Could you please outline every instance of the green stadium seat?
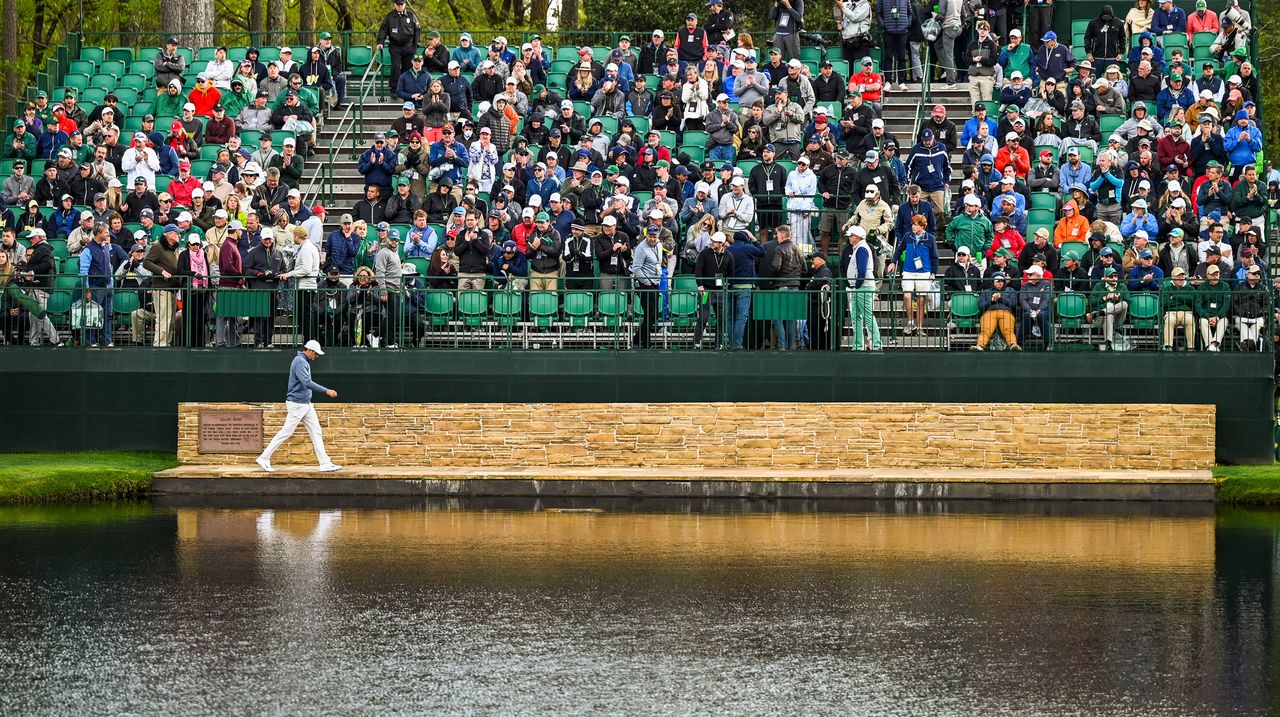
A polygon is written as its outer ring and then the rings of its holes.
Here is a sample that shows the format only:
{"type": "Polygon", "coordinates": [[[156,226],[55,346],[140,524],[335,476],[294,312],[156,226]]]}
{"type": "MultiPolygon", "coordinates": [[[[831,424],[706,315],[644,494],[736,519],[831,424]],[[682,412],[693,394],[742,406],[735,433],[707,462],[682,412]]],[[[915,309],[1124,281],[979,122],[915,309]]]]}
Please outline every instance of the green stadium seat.
{"type": "Polygon", "coordinates": [[[1088,249],[1088,244],[1084,242],[1065,242],[1059,247],[1058,247],[1060,255],[1063,255],[1069,251],[1075,251],[1082,258],[1088,249]]]}
{"type": "Polygon", "coordinates": [[[86,60],[93,62],[98,66],[107,59],[107,53],[103,48],[97,47],[82,47],[80,52],[79,59],[86,60]]]}
{"type": "Polygon", "coordinates": [[[90,76],[77,73],[69,73],[63,77],[63,86],[75,90],[77,94],[81,93],[91,85],[91,81],[90,76]]]}
{"type": "Polygon", "coordinates": [[[347,50],[347,66],[350,72],[358,77],[362,75],[373,60],[373,52],[371,47],[361,45],[352,47],[347,50]]]}
{"type": "Polygon", "coordinates": [[[1125,120],[1125,115],[1110,113],[1101,115],[1098,119],[1101,133],[1104,140],[1117,130],[1125,120]]]}
{"type": "Polygon", "coordinates": [[[812,62],[817,63],[824,59],[822,49],[818,47],[808,46],[800,47],[800,60],[806,64],[812,62]]]}
{"type": "Polygon", "coordinates": [[[552,325],[559,310],[559,297],[556,292],[548,291],[538,291],[530,293],[529,300],[529,310],[531,321],[535,326],[548,327],[552,325]]]}
{"type": "Polygon", "coordinates": [[[600,293],[597,298],[597,311],[606,326],[615,327],[621,326],[626,320],[628,308],[627,297],[623,292],[612,291],[600,293]]]}
{"type": "Polygon", "coordinates": [[[51,318],[56,325],[62,326],[66,325],[68,316],[73,300],[71,291],[63,290],[51,292],[46,305],[46,312],[51,315],[51,318]]]}
{"type": "Polygon", "coordinates": [[[594,311],[594,298],[591,292],[583,291],[572,291],[566,293],[564,299],[564,312],[571,327],[586,328],[594,311]]]}
{"type": "Polygon", "coordinates": [[[692,325],[698,309],[698,294],[694,292],[676,290],[670,294],[668,308],[672,325],[678,327],[687,327],[692,325]]]}
{"type": "Polygon", "coordinates": [[[273,145],[275,147],[282,147],[284,139],[296,139],[296,136],[294,132],[286,130],[273,130],[271,133],[273,145]]]}
{"type": "Polygon", "coordinates": [[[1110,242],[1106,245],[1110,247],[1115,254],[1122,257],[1124,254],[1125,249],[1123,243],[1117,242],[1110,242]]]}
{"type": "MultiPolygon", "coordinates": [[[[54,285],[55,289],[74,290],[81,287],[81,279],[78,274],[64,273],[58,275],[55,279],[54,285]]],[[[72,258],[67,261],[78,263],[78,258],[72,258]]]]}
{"type": "Polygon", "coordinates": [[[643,139],[650,129],[650,118],[639,116],[629,116],[628,119],[636,129],[636,132],[643,143],[643,139]]]}
{"type": "Polygon", "coordinates": [[[958,292],[950,295],[950,306],[951,322],[958,328],[970,329],[977,326],[979,315],[979,295],[974,292],[958,292]]]}
{"type": "Polygon", "coordinates": [[[458,310],[464,324],[468,326],[481,326],[488,312],[488,293],[484,291],[462,291],[458,299],[458,310]]]}
{"type": "Polygon", "coordinates": [[[247,58],[247,47],[241,46],[236,47],[228,47],[228,59],[234,62],[238,63],[247,58]]]}
{"type": "Polygon", "coordinates": [[[219,152],[223,147],[220,145],[205,145],[200,148],[200,160],[216,160],[219,152]]]}
{"type": "Polygon", "coordinates": [[[592,114],[592,109],[590,103],[583,101],[574,101],[573,104],[576,113],[582,117],[590,117],[592,114]]]}
{"type": "Polygon", "coordinates": [[[159,55],[160,51],[160,47],[144,47],[139,49],[136,54],[136,60],[139,61],[154,62],[155,57],[159,55]]]}
{"type": "Polygon", "coordinates": [[[659,130],[660,142],[661,146],[670,148],[676,146],[677,139],[674,131],[670,130],[659,130]]]}
{"type": "Polygon", "coordinates": [[[98,64],[98,74],[107,74],[112,75],[118,78],[126,74],[127,63],[117,60],[109,60],[98,64]]]}
{"type": "Polygon", "coordinates": [[[196,160],[191,162],[191,174],[197,178],[204,179],[208,174],[214,162],[210,160],[196,160]]]}
{"type": "Polygon", "coordinates": [[[579,48],[571,45],[567,45],[557,48],[553,61],[566,61],[576,63],[579,58],[579,48]]]}
{"type": "Polygon", "coordinates": [[[1027,212],[1027,218],[1028,224],[1045,225],[1053,226],[1057,219],[1056,212],[1052,209],[1031,208],[1027,212]]]}
{"type": "Polygon", "coordinates": [[[86,60],[74,60],[69,65],[67,73],[82,74],[86,76],[96,74],[97,70],[94,62],[86,60]]]}
{"type": "Polygon", "coordinates": [[[706,158],[706,149],[700,146],[682,145],[677,152],[683,153],[688,155],[691,162],[696,163],[701,163],[706,158]]]}
{"type": "Polygon", "coordinates": [[[682,145],[687,146],[705,147],[708,140],[708,132],[701,130],[685,130],[683,138],[682,145]]]}
{"type": "Polygon", "coordinates": [[[440,327],[447,326],[452,316],[454,307],[454,298],[452,292],[441,290],[432,290],[427,292],[425,309],[429,322],[434,326],[440,327]]]}
{"type": "Polygon", "coordinates": [[[133,62],[135,57],[133,48],[129,47],[115,47],[107,50],[106,55],[106,59],[112,61],[119,61],[127,64],[133,62]]]}
{"type": "MultiPolygon", "coordinates": [[[[103,103],[108,90],[98,87],[89,87],[79,94],[79,98],[82,106],[91,104],[95,106],[103,103]]],[[[89,110],[86,107],[86,112],[89,110]]]]}
{"type": "Polygon", "coordinates": [[[196,54],[196,59],[207,62],[214,60],[217,48],[209,46],[199,48],[196,54]]]}
{"type": "Polygon", "coordinates": [[[678,274],[674,279],[674,291],[696,291],[697,287],[696,277],[690,274],[678,274]]]}
{"type": "MultiPolygon", "coordinates": [[[[426,277],[429,266],[429,260],[421,257],[411,257],[404,260],[407,263],[414,266],[420,276],[426,277]]],[[[405,236],[402,232],[402,241],[405,236]]]]}
{"type": "Polygon", "coordinates": [[[182,55],[185,59],[188,67],[191,66],[195,59],[193,49],[186,47],[180,47],[178,50],[178,54],[182,55]]]}
{"type": "Polygon", "coordinates": [[[849,61],[841,59],[834,59],[830,61],[832,65],[833,72],[838,75],[847,82],[850,75],[851,69],[849,61]]]}
{"type": "Polygon", "coordinates": [[[115,314],[118,320],[128,321],[131,313],[139,308],[140,304],[137,291],[123,290],[114,293],[113,308],[115,314]]]}
{"type": "Polygon", "coordinates": [[[119,101],[119,105],[127,116],[133,105],[137,104],[140,93],[139,89],[132,87],[123,87],[117,86],[113,91],[116,95],[119,101]]]}
{"type": "Polygon", "coordinates": [[[96,89],[101,89],[105,91],[113,91],[118,83],[118,79],[115,75],[99,73],[90,78],[90,85],[96,89]]]}
{"type": "Polygon", "coordinates": [[[523,303],[523,296],[520,292],[510,291],[495,291],[491,298],[491,303],[493,314],[498,325],[508,329],[515,326],[519,321],[523,303]]]}

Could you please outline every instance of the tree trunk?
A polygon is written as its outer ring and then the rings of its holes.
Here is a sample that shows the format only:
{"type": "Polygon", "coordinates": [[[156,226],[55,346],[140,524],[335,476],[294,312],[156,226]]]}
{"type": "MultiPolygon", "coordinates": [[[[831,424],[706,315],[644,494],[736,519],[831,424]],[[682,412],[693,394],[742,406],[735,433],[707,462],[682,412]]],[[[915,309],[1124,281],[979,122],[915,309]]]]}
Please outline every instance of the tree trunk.
{"type": "Polygon", "coordinates": [[[548,18],[549,0],[531,0],[529,7],[529,21],[531,25],[546,27],[548,18]]]}
{"type": "Polygon", "coordinates": [[[183,26],[190,37],[186,40],[193,47],[209,46],[218,44],[215,40],[215,16],[213,0],[185,0],[185,7],[183,17],[183,26]]]}
{"type": "Polygon", "coordinates": [[[3,64],[3,71],[5,77],[3,91],[5,100],[3,107],[8,108],[11,102],[15,101],[20,90],[21,81],[18,75],[17,61],[18,41],[18,26],[19,20],[17,6],[17,0],[4,0],[3,7],[3,19],[5,24],[3,32],[3,48],[0,48],[0,60],[3,64]]]}
{"type": "Polygon", "coordinates": [[[286,0],[267,0],[267,13],[266,20],[269,39],[267,44],[281,44],[283,40],[282,34],[286,27],[286,0]]]}
{"type": "Polygon", "coordinates": [[[314,34],[316,15],[316,5],[315,0],[300,0],[299,5],[299,21],[298,28],[300,32],[300,38],[297,44],[309,45],[315,45],[314,34]]]}
{"type": "MultiPolygon", "coordinates": [[[[162,7],[162,20],[161,27],[165,35],[175,35],[183,32],[186,28],[184,24],[184,8],[187,4],[185,0],[163,0],[162,7]]],[[[179,39],[185,41],[184,37],[179,39]]]]}
{"type": "Polygon", "coordinates": [[[574,30],[579,29],[579,4],[578,0],[561,0],[561,5],[559,19],[559,29],[564,30],[574,30]]]}
{"type": "Polygon", "coordinates": [[[249,10],[249,29],[254,43],[260,43],[259,36],[264,30],[264,15],[263,0],[251,0],[249,10]]]}

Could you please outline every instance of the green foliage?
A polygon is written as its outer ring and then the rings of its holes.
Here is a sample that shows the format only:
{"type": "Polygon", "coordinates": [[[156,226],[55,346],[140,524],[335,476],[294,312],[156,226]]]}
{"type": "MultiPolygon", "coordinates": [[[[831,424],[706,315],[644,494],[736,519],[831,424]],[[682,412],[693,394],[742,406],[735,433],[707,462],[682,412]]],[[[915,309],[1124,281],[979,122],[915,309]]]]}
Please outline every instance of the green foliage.
{"type": "Polygon", "coordinates": [[[29,453],[5,454],[0,469],[0,504],[9,503],[88,500],[129,496],[145,491],[149,486],[154,472],[176,466],[177,462],[173,454],[114,452],[75,452],[71,453],[29,453]]]}

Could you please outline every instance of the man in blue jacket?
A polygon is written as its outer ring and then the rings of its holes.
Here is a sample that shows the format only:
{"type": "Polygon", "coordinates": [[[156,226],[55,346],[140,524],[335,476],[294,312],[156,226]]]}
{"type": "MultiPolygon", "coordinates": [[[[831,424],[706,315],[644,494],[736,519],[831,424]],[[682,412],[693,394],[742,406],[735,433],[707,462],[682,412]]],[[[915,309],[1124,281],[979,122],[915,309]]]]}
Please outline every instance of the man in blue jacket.
{"type": "Polygon", "coordinates": [[[912,22],[912,13],[910,0],[883,0],[877,4],[878,17],[883,31],[883,69],[886,85],[896,81],[901,92],[907,90],[906,81],[909,68],[907,63],[908,37],[912,22]]]}
{"type": "Polygon", "coordinates": [[[79,273],[84,284],[84,298],[86,302],[92,300],[101,306],[103,319],[100,328],[86,330],[86,339],[91,347],[113,347],[113,308],[114,304],[113,277],[115,269],[129,257],[122,247],[111,242],[108,225],[99,223],[94,226],[93,239],[86,245],[79,258],[79,273]]]}
{"type": "Polygon", "coordinates": [[[905,163],[909,181],[920,187],[935,210],[944,212],[947,205],[945,198],[945,190],[950,180],[951,171],[948,149],[936,141],[932,130],[923,129],[920,134],[919,141],[911,150],[905,163]]]}
{"type": "Polygon", "coordinates": [[[1151,25],[1151,31],[1160,41],[1163,46],[1163,38],[1170,35],[1179,34],[1185,34],[1187,29],[1187,14],[1184,10],[1174,5],[1173,0],[1161,0],[1159,7],[1153,14],[1151,25]]]}
{"type": "Polygon", "coordinates": [[[341,466],[335,465],[328,455],[324,445],[320,424],[310,396],[314,392],[323,393],[332,399],[337,397],[337,391],[317,384],[312,380],[310,363],[325,354],[317,340],[309,340],[291,363],[285,404],[287,413],[285,422],[266,448],[254,461],[266,472],[275,472],[269,458],[295,431],[300,422],[305,426],[320,464],[320,472],[331,472],[340,470],[341,466]]]}
{"type": "Polygon", "coordinates": [[[429,73],[423,69],[424,57],[419,53],[414,55],[409,69],[400,74],[396,88],[396,96],[405,101],[411,101],[421,109],[422,101],[428,91],[431,78],[429,73]]]}
{"type": "Polygon", "coordinates": [[[358,159],[358,172],[365,177],[365,186],[376,185],[380,187],[380,196],[390,196],[392,180],[397,162],[396,154],[387,148],[385,144],[385,135],[380,132],[374,135],[373,146],[365,150],[358,159]]]}

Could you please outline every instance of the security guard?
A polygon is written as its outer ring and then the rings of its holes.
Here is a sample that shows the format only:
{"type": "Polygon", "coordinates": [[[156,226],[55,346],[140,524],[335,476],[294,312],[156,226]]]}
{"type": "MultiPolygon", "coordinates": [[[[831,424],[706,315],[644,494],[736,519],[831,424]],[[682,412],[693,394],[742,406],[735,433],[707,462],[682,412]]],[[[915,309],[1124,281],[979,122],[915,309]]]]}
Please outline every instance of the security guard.
{"type": "Polygon", "coordinates": [[[380,51],[384,45],[388,46],[391,66],[389,82],[389,94],[394,95],[400,75],[407,68],[419,45],[421,27],[415,14],[407,9],[405,0],[393,0],[394,9],[385,16],[378,33],[376,51],[380,51]]]}

